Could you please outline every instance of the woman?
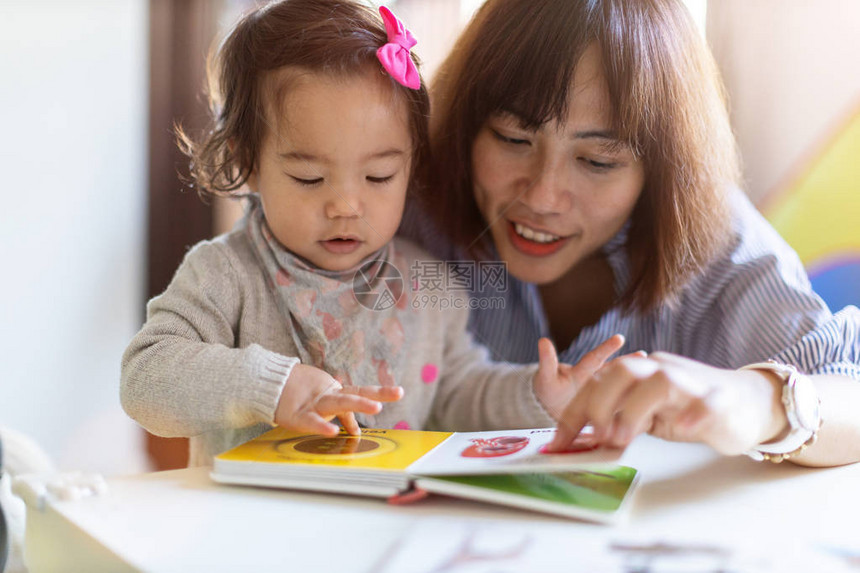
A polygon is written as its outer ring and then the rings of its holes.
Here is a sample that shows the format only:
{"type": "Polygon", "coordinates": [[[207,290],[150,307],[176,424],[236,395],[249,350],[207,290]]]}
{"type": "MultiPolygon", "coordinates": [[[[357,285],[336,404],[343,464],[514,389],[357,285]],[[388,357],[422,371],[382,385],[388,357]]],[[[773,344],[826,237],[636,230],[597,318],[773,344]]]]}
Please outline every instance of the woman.
{"type": "Polygon", "coordinates": [[[594,425],[598,440],[622,447],[643,431],[666,439],[702,441],[721,452],[820,467],[860,461],[860,344],[857,337],[860,314],[853,306],[833,315],[811,288],[796,254],[784,243],[737,189],[738,161],[719,79],[713,60],[681,2],[671,0],[488,0],[475,16],[438,73],[432,91],[432,137],[434,161],[426,204],[438,227],[432,230],[427,219],[409,229],[442,259],[474,258],[505,261],[510,281],[495,290],[481,284],[472,296],[502,300],[473,313],[471,329],[498,360],[534,361],[535,340],[549,335],[561,350],[560,359],[575,364],[593,347],[616,332],[627,336],[624,352],[642,350],[649,355],[623,355],[599,370],[556,417],[560,420],[554,447],[564,449],[587,422],[594,425]]]}

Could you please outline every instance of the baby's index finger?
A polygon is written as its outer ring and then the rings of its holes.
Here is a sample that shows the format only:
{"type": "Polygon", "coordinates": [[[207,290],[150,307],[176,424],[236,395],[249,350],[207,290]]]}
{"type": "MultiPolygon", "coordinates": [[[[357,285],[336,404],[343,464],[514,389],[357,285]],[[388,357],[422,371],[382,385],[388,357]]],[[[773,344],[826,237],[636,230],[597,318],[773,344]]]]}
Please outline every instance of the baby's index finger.
{"type": "Polygon", "coordinates": [[[605,342],[610,342],[614,345],[616,345],[620,348],[626,342],[626,338],[623,334],[617,333],[606,340],[605,342]]]}
{"type": "Polygon", "coordinates": [[[616,334],[601,343],[583,356],[579,363],[583,367],[589,370],[594,371],[598,369],[615,353],[622,348],[625,342],[624,335],[616,334]]]}
{"type": "Polygon", "coordinates": [[[357,436],[361,436],[361,429],[352,411],[337,415],[340,421],[342,426],[350,435],[357,436]]]}

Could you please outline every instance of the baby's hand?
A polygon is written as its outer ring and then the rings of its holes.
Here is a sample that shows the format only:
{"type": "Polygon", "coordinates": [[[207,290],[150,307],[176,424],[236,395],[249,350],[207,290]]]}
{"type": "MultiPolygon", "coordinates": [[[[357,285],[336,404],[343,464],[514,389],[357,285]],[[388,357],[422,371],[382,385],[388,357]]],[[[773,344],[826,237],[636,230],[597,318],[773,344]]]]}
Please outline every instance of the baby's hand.
{"type": "Polygon", "coordinates": [[[292,431],[319,433],[328,436],[335,436],[339,431],[339,427],[329,421],[338,416],[344,428],[351,434],[360,435],[360,429],[354,417],[354,411],[370,415],[377,414],[382,408],[381,402],[393,402],[401,399],[403,395],[403,388],[395,386],[344,386],[325,371],[315,367],[297,363],[292,370],[287,380],[276,410],[274,423],[292,431]]]}
{"type": "Polygon", "coordinates": [[[533,379],[533,385],[535,393],[546,410],[554,419],[558,420],[565,406],[588,379],[603,366],[607,359],[624,345],[624,336],[616,334],[606,340],[593,350],[588,353],[575,365],[559,363],[555,347],[548,338],[541,338],[538,343],[539,357],[539,368],[533,379]]]}

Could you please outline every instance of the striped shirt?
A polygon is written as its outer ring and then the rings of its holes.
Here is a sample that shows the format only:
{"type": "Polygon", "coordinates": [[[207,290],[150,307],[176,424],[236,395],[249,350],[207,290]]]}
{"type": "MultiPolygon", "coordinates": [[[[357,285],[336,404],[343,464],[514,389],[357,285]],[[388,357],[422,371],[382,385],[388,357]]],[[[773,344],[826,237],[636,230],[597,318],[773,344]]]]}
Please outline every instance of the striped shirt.
{"type": "MultiPolygon", "coordinates": [[[[601,342],[616,333],[624,334],[626,343],[619,353],[667,351],[722,368],[734,368],[772,358],[779,362],[792,364],[807,374],[841,374],[860,380],[860,310],[851,305],[833,314],[822,299],[814,293],[800,259],[741,192],[737,190],[731,197],[733,238],[728,249],[683,288],[678,301],[647,314],[622,313],[619,308],[612,308],[594,324],[583,329],[567,349],[560,349],[559,359],[573,365],[601,342]]],[[[537,286],[506,275],[506,285],[476,285],[471,292],[475,309],[471,311],[470,330],[477,341],[488,347],[493,359],[522,363],[538,361],[537,339],[551,334],[537,286]]],[[[410,212],[402,228],[404,234],[421,243],[442,260],[457,261],[466,259],[419,217],[410,212]]],[[[614,273],[616,292],[620,294],[629,281],[629,261],[624,247],[624,229],[603,248],[614,273]]]]}

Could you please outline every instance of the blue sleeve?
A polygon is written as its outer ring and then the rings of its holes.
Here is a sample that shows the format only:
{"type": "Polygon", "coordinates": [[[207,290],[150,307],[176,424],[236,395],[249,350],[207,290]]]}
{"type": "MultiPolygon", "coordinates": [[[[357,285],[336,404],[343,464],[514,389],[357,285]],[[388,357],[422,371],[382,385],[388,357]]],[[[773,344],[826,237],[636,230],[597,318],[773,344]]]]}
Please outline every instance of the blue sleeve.
{"type": "Polygon", "coordinates": [[[851,305],[834,315],[823,301],[813,290],[799,257],[741,193],[737,192],[733,198],[734,216],[734,238],[728,250],[685,289],[679,310],[669,321],[675,340],[666,342],[676,352],[718,366],[732,368],[769,358],[795,365],[804,372],[842,374],[860,380],[860,345],[858,339],[860,311],[851,305]]]}

